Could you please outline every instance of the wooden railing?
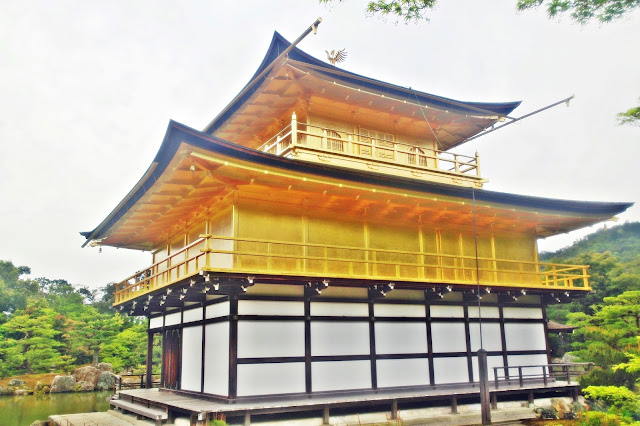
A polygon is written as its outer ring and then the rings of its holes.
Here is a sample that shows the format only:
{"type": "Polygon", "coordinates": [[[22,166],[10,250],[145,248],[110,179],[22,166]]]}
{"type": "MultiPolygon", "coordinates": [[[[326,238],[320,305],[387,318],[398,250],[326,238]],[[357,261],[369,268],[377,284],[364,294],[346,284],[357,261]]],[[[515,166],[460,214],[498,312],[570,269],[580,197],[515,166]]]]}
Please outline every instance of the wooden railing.
{"type": "Polygon", "coordinates": [[[512,385],[517,383],[520,387],[524,387],[526,384],[543,382],[544,386],[561,381],[571,385],[572,378],[577,378],[587,373],[593,365],[593,363],[556,363],[558,364],[529,365],[506,367],[493,367],[495,389],[499,389],[500,385],[512,385]]]}
{"type": "Polygon", "coordinates": [[[480,179],[479,157],[464,155],[382,139],[376,139],[365,135],[298,122],[294,112],[291,123],[258,148],[258,150],[278,155],[285,155],[295,148],[304,148],[338,154],[348,157],[361,159],[417,169],[480,179]]]}
{"type": "Polygon", "coordinates": [[[183,249],[116,284],[115,300],[117,304],[194,275],[202,270],[237,273],[284,275],[333,278],[372,279],[380,280],[475,285],[480,282],[481,286],[552,289],[564,291],[573,289],[590,290],[587,271],[588,265],[567,265],[471,256],[318,244],[206,235],[202,235],[199,239],[183,249]]]}
{"type": "MultiPolygon", "coordinates": [[[[122,374],[118,376],[115,386],[118,391],[123,389],[146,388],[146,374],[122,374]],[[134,378],[136,380],[126,380],[134,378]]],[[[159,387],[160,383],[160,374],[152,374],[152,387],[159,387]]]]}

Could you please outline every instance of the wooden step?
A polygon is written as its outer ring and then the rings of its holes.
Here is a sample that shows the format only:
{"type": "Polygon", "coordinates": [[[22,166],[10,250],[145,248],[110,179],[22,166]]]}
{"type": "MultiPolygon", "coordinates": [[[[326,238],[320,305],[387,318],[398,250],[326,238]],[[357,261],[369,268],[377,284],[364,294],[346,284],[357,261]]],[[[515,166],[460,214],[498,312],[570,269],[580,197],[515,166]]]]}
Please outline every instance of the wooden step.
{"type": "Polygon", "coordinates": [[[155,420],[157,422],[168,419],[168,414],[167,410],[155,407],[148,407],[143,405],[125,401],[120,399],[110,399],[110,405],[121,409],[127,411],[138,414],[145,417],[155,420]]]}

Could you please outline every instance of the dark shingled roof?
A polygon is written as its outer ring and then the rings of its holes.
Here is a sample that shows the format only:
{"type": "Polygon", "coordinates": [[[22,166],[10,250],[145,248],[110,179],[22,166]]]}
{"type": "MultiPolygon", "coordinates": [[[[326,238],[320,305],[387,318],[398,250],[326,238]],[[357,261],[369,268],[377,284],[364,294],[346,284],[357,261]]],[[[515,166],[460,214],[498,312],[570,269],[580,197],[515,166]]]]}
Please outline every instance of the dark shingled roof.
{"type": "MultiPolygon", "coordinates": [[[[464,102],[417,91],[410,88],[394,85],[340,69],[317,59],[295,47],[287,54],[290,59],[312,65],[320,68],[319,72],[331,76],[331,78],[348,84],[370,89],[383,94],[418,102],[422,105],[461,113],[483,115],[479,109],[502,116],[510,114],[516,107],[520,105],[521,101],[498,103],[464,102]]],[[[252,81],[267,67],[291,44],[276,31],[273,36],[271,43],[262,62],[249,82],[240,93],[249,88],[240,98],[234,99],[203,131],[211,135],[247,101],[266,79],[268,74],[256,81],[252,81]]]]}

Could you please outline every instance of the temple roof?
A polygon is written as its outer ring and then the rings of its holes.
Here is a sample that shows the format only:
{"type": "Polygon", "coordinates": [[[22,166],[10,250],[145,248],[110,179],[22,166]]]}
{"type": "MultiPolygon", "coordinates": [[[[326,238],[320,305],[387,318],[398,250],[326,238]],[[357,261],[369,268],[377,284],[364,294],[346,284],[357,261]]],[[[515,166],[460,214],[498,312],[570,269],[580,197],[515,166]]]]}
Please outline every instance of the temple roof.
{"type": "Polygon", "coordinates": [[[471,224],[473,211],[477,212],[478,226],[490,226],[496,230],[524,232],[534,230],[538,236],[548,236],[566,232],[605,220],[626,210],[634,203],[576,201],[525,196],[379,174],[375,172],[350,169],[280,157],[235,144],[171,121],[161,146],[149,169],[129,193],[107,217],[94,230],[81,233],[88,241],[101,240],[101,244],[148,250],[174,232],[206,215],[214,204],[236,190],[255,193],[257,186],[288,202],[310,198],[310,194],[331,194],[331,209],[357,214],[364,201],[372,214],[387,214],[390,205],[396,208],[403,220],[417,220],[418,215],[437,216],[441,220],[462,227],[471,224]],[[472,208],[473,198],[476,206],[472,208]]]}
{"type": "Polygon", "coordinates": [[[254,148],[260,144],[259,138],[270,137],[281,129],[271,127],[278,118],[286,115],[290,116],[292,111],[303,109],[326,116],[334,113],[338,118],[358,114],[358,118],[369,117],[375,123],[395,123],[404,129],[426,140],[437,140],[440,149],[445,150],[462,143],[468,138],[482,131],[510,114],[521,102],[488,103],[459,101],[380,81],[344,70],[319,60],[295,47],[281,61],[273,62],[291,44],[275,31],[264,59],[249,82],[229,105],[205,128],[204,132],[240,144],[254,148]],[[260,77],[261,73],[271,66],[270,71],[260,77]]]}

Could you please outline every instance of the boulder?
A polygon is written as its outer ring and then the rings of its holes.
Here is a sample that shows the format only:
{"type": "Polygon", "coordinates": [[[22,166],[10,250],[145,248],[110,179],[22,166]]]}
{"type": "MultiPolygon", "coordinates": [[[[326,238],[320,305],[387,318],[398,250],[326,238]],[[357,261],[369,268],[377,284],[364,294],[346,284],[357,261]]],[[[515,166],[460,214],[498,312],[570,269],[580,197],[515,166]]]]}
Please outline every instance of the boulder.
{"type": "Polygon", "coordinates": [[[568,405],[563,399],[559,398],[552,398],[550,402],[552,407],[555,411],[557,414],[557,418],[559,419],[563,419],[565,418],[565,414],[571,411],[571,409],[568,405]]]}
{"type": "Polygon", "coordinates": [[[102,371],[99,376],[98,380],[95,386],[96,390],[107,390],[112,389],[115,387],[117,376],[109,371],[102,371]]]}
{"type": "Polygon", "coordinates": [[[13,379],[9,381],[8,386],[17,387],[21,386],[25,386],[25,381],[17,379],[13,379]]]}
{"type": "Polygon", "coordinates": [[[33,392],[32,390],[23,388],[18,388],[20,389],[16,389],[14,394],[18,396],[23,396],[32,394],[33,392]]]}
{"type": "Polygon", "coordinates": [[[72,374],[75,378],[78,383],[83,381],[90,382],[95,387],[99,376],[102,371],[93,366],[83,366],[85,367],[80,367],[73,370],[72,374]]]}
{"type": "Polygon", "coordinates": [[[63,375],[65,376],[59,375],[54,378],[52,383],[50,392],[53,393],[69,392],[73,391],[76,385],[76,380],[74,376],[70,375],[71,376],[63,375]]]}
{"type": "Polygon", "coordinates": [[[14,388],[4,387],[0,386],[0,395],[12,395],[15,393],[15,389],[14,388]]]}
{"type": "Polygon", "coordinates": [[[74,388],[75,393],[76,392],[88,392],[93,391],[95,390],[95,386],[92,382],[86,381],[80,381],[78,382],[77,382],[74,388]]]}
{"type": "Polygon", "coordinates": [[[97,368],[102,371],[111,371],[112,369],[112,365],[109,363],[102,362],[97,365],[97,368]]]}
{"type": "Polygon", "coordinates": [[[572,363],[579,362],[579,358],[569,353],[565,353],[562,358],[562,363],[572,363]]]}

